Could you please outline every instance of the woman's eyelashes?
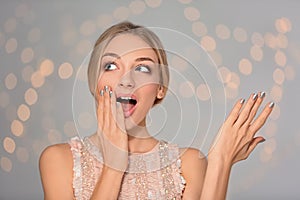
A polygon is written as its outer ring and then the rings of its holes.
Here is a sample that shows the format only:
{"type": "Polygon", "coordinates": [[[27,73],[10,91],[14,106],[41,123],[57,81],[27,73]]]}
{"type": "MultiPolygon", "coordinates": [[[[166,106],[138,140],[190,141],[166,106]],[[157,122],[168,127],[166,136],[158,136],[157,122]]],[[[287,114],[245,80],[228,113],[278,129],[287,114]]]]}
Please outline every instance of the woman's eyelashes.
{"type": "Polygon", "coordinates": [[[110,71],[118,69],[117,65],[115,64],[117,63],[111,62],[104,64],[104,70],[106,71],[110,71]]]}
{"type": "Polygon", "coordinates": [[[135,71],[139,71],[145,73],[151,73],[151,70],[149,66],[143,64],[139,64],[141,65],[136,66],[135,71]]]}

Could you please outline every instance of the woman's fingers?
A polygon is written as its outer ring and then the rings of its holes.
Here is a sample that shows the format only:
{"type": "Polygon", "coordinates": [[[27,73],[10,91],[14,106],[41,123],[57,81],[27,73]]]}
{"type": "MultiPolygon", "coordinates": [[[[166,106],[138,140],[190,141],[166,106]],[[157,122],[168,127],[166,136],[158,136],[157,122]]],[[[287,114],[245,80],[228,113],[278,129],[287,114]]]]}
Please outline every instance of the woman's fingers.
{"type": "Polygon", "coordinates": [[[97,89],[95,93],[97,101],[98,101],[97,110],[97,114],[98,128],[102,129],[101,130],[101,132],[103,128],[104,116],[103,109],[104,111],[104,101],[103,97],[104,91],[97,86],[97,89]]]}
{"type": "MultiPolygon", "coordinates": [[[[103,120],[104,124],[103,128],[108,131],[110,129],[111,121],[112,117],[111,119],[111,103],[110,94],[110,90],[109,86],[104,86],[104,92],[103,96],[104,102],[104,108],[103,113],[104,111],[104,116],[103,120]]],[[[106,133],[104,134],[109,134],[107,133],[106,133]]]]}
{"type": "Polygon", "coordinates": [[[239,117],[240,111],[243,105],[245,100],[244,99],[240,99],[234,106],[228,117],[226,121],[231,125],[235,124],[234,123],[237,119],[239,117]]]}
{"type": "Polygon", "coordinates": [[[248,126],[249,126],[253,120],[256,115],[257,112],[265,96],[265,92],[260,92],[258,95],[257,99],[254,104],[248,117],[245,123],[247,127],[248,126]]]}
{"type": "Polygon", "coordinates": [[[249,129],[250,133],[252,136],[253,137],[258,130],[263,126],[266,121],[268,117],[271,113],[275,104],[273,102],[269,102],[271,103],[267,104],[262,112],[257,118],[250,126],[249,129]]]}
{"type": "Polygon", "coordinates": [[[257,101],[258,95],[257,93],[253,93],[255,94],[251,94],[251,95],[247,101],[244,108],[243,108],[238,117],[235,123],[233,123],[239,127],[241,127],[248,118],[255,103],[257,101]]]}

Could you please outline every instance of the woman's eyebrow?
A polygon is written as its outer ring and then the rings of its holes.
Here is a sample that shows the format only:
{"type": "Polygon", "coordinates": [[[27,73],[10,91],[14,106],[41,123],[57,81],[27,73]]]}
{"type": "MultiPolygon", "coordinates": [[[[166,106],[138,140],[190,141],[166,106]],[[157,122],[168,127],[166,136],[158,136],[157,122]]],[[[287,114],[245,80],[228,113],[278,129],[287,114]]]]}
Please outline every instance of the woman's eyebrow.
{"type": "Polygon", "coordinates": [[[114,53],[113,53],[107,52],[109,53],[105,53],[102,57],[102,58],[106,56],[115,57],[113,58],[119,59],[120,57],[118,54],[114,53]]]}
{"type": "Polygon", "coordinates": [[[149,57],[140,57],[134,60],[137,62],[142,61],[150,61],[154,63],[156,62],[151,58],[149,57]]]}

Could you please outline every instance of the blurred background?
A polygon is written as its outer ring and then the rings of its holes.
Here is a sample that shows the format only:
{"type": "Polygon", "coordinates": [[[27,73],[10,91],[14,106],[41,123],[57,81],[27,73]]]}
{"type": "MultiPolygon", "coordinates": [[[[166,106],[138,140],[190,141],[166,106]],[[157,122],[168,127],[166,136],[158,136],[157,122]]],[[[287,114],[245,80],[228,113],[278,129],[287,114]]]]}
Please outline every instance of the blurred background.
{"type": "Polygon", "coordinates": [[[159,27],[153,29],[160,37],[167,50],[171,72],[170,92],[164,102],[152,110],[148,119],[152,132],[159,138],[185,146],[194,146],[207,154],[209,146],[223,120],[236,100],[242,97],[246,98],[253,92],[263,91],[267,93],[266,102],[273,101],[277,104],[266,125],[260,130],[259,135],[263,135],[267,140],[258,146],[247,160],[236,164],[233,168],[227,196],[229,200],[252,199],[299,199],[300,163],[300,134],[298,114],[300,110],[298,105],[300,98],[299,90],[300,40],[299,12],[300,2],[295,0],[251,1],[214,1],[177,0],[167,1],[158,0],[72,1],[15,1],[2,0],[0,4],[0,173],[0,199],[42,199],[43,195],[38,168],[38,159],[43,149],[49,145],[68,141],[72,137],[89,135],[95,128],[95,118],[93,112],[93,103],[86,84],[86,66],[89,54],[95,41],[104,30],[113,24],[126,20],[149,27],[159,27]]]}

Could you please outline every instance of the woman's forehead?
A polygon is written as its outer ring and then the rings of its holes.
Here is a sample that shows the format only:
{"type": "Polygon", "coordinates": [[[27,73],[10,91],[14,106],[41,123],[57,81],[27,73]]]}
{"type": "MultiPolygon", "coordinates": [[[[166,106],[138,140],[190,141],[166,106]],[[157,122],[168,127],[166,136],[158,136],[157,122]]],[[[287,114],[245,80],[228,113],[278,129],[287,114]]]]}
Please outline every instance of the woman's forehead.
{"type": "Polygon", "coordinates": [[[149,56],[153,59],[157,61],[158,60],[155,52],[152,47],[139,37],[135,35],[131,34],[120,34],[112,39],[106,47],[103,53],[103,54],[108,53],[113,53],[122,56],[130,54],[135,54],[138,56],[149,56]]]}

